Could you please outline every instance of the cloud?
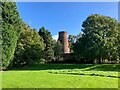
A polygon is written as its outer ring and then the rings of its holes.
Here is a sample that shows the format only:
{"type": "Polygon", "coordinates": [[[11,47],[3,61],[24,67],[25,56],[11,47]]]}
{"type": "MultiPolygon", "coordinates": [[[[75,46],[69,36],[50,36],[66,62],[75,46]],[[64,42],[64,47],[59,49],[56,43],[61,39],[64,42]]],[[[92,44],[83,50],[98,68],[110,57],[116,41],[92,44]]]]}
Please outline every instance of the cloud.
{"type": "Polygon", "coordinates": [[[53,35],[52,38],[57,41],[58,39],[58,33],[57,35],[53,35]]]}

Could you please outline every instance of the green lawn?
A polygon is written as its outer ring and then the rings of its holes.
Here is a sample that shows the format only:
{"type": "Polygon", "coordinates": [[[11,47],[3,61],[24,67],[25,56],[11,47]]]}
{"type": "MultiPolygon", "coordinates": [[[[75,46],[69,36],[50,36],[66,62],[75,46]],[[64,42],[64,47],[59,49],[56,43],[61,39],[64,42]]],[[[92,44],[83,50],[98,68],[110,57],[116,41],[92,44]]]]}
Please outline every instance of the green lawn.
{"type": "Polygon", "coordinates": [[[118,78],[120,78],[118,75],[118,68],[120,65],[116,64],[95,64],[97,65],[89,64],[39,64],[35,65],[30,65],[26,67],[14,69],[12,70],[2,72],[2,87],[5,88],[118,88],[118,78]]]}

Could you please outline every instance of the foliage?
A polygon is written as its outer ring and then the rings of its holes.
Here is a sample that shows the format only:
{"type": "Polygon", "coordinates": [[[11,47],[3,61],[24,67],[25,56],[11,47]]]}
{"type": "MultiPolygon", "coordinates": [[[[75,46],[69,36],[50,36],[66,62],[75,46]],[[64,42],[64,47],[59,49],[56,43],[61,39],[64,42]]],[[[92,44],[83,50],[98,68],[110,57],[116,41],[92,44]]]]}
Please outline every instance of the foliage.
{"type": "Polygon", "coordinates": [[[39,35],[43,38],[44,42],[46,45],[45,49],[44,50],[44,58],[46,61],[47,62],[52,61],[54,58],[54,54],[53,45],[53,41],[51,33],[46,29],[43,27],[41,27],[38,33],[39,33],[39,35]]]}
{"type": "MultiPolygon", "coordinates": [[[[0,29],[0,70],[2,70],[2,29],[0,29]]],[[[2,22],[2,15],[0,14],[0,22],[2,22]]],[[[0,3],[0,11],[1,13],[2,7],[1,9],[2,5],[0,3]]],[[[2,27],[2,23],[0,23],[0,27],[2,27]]]]}
{"type": "Polygon", "coordinates": [[[76,41],[80,38],[82,37],[83,33],[84,32],[80,32],[76,37],[77,37],[76,41]]]}
{"type": "Polygon", "coordinates": [[[40,62],[41,59],[43,59],[43,51],[45,46],[43,40],[39,35],[37,31],[35,29],[31,29],[30,26],[29,26],[24,23],[23,22],[23,26],[22,33],[21,31],[20,37],[18,41],[16,50],[15,51],[15,56],[14,60],[12,64],[14,65],[12,66],[20,66],[28,64],[32,64],[35,63],[40,62]]]}
{"type": "Polygon", "coordinates": [[[60,41],[57,41],[54,45],[54,54],[55,60],[59,61],[60,60],[62,59],[63,50],[62,49],[62,43],[61,45],[60,41]]]}
{"type": "Polygon", "coordinates": [[[117,20],[114,19],[107,16],[105,16],[97,14],[92,14],[94,15],[90,15],[83,23],[82,28],[83,26],[82,32],[83,30],[83,34],[81,38],[79,38],[73,48],[75,53],[76,53],[76,57],[79,59],[84,59],[85,62],[92,63],[95,61],[101,63],[102,61],[108,59],[106,60],[112,61],[119,60],[118,51],[118,45],[120,44],[118,40],[119,31],[118,28],[118,24],[117,20]]]}
{"type": "Polygon", "coordinates": [[[7,69],[9,65],[13,59],[14,55],[14,53],[16,46],[19,35],[21,28],[21,21],[18,10],[17,11],[16,3],[14,2],[1,2],[1,8],[0,12],[1,10],[2,20],[2,41],[3,39],[2,45],[2,49],[3,47],[2,52],[2,61],[3,69],[7,69]]]}
{"type": "Polygon", "coordinates": [[[118,40],[118,44],[117,42],[118,48],[117,50],[118,50],[119,62],[120,64],[120,23],[118,23],[118,31],[119,29],[118,35],[118,39],[117,37],[118,40]]]}
{"type": "Polygon", "coordinates": [[[83,33],[81,32],[77,35],[70,35],[68,36],[68,40],[69,44],[70,52],[73,52],[73,46],[79,38],[81,38],[83,33]]]}
{"type": "Polygon", "coordinates": [[[76,42],[76,38],[78,38],[74,35],[69,35],[68,40],[69,43],[75,43],[76,42]]]}
{"type": "Polygon", "coordinates": [[[73,35],[69,35],[68,38],[69,45],[70,51],[71,52],[73,52],[72,47],[72,45],[76,42],[77,36],[73,35]]]}

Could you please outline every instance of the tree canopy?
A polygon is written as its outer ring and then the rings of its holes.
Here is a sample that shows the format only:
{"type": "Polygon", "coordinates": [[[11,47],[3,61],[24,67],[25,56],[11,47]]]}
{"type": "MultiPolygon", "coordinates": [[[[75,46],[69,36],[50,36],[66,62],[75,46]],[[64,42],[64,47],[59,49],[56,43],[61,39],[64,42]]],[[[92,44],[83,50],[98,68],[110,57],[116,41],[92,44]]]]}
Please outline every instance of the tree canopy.
{"type": "Polygon", "coordinates": [[[82,37],[78,39],[74,47],[74,52],[75,52],[77,57],[82,58],[83,58],[88,61],[92,62],[96,60],[100,63],[104,60],[106,59],[109,60],[119,60],[118,51],[118,45],[120,44],[118,40],[119,32],[120,32],[118,28],[118,21],[113,18],[107,17],[109,16],[105,16],[98,14],[94,14],[89,16],[88,17],[85,21],[84,21],[82,25],[83,29],[82,28],[83,33],[82,37]]]}
{"type": "Polygon", "coordinates": [[[61,41],[57,41],[56,43],[55,41],[54,48],[54,54],[55,60],[59,61],[62,60],[63,49],[63,45],[59,42],[61,41]]]}
{"type": "Polygon", "coordinates": [[[45,45],[44,54],[44,58],[46,61],[47,62],[52,61],[54,58],[54,54],[53,45],[53,41],[51,33],[46,29],[43,27],[41,27],[38,33],[39,33],[39,34],[43,39],[46,46],[45,45]]]}
{"type": "Polygon", "coordinates": [[[17,45],[15,52],[15,55],[13,63],[14,66],[20,66],[28,64],[32,64],[34,63],[42,61],[40,60],[44,58],[43,56],[43,53],[45,46],[44,42],[42,38],[42,37],[39,36],[38,32],[34,29],[33,29],[28,25],[24,23],[23,24],[23,28],[20,35],[17,45]]]}

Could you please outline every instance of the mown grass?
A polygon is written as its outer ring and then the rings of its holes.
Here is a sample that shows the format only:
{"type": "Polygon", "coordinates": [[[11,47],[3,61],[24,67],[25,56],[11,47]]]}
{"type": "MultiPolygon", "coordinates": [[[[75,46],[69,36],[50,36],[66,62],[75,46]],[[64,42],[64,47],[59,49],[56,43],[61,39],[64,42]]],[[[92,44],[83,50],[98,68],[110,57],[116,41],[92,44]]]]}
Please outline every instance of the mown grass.
{"type": "Polygon", "coordinates": [[[30,65],[25,67],[19,68],[14,68],[14,69],[3,72],[2,73],[2,87],[5,88],[118,88],[118,80],[119,76],[118,72],[118,68],[120,65],[116,64],[79,64],[39,64],[35,65],[30,65]]]}

